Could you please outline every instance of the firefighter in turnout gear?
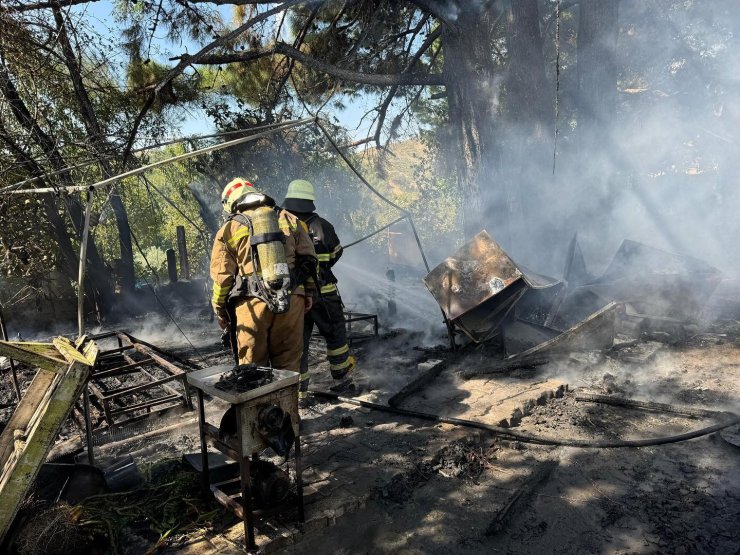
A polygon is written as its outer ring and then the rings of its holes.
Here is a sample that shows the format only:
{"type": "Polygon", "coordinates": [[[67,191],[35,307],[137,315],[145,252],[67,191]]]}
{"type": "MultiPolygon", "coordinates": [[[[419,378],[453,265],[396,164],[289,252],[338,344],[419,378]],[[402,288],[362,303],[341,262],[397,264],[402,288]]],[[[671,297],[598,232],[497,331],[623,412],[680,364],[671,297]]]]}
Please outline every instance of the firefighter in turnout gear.
{"type": "Polygon", "coordinates": [[[319,267],[317,288],[319,293],[312,308],[306,315],[304,323],[304,338],[303,355],[301,360],[300,397],[306,398],[310,377],[308,366],[308,347],[314,324],[325,339],[331,374],[335,381],[334,391],[352,391],[354,387],[351,374],[356,364],[356,360],[350,351],[346,335],[346,327],[343,310],[343,304],[337,286],[337,279],[331,269],[342,255],[342,247],[332,224],[315,213],[315,196],[312,183],[301,179],[290,182],[284,202],[282,206],[306,224],[318,257],[319,267]]]}
{"type": "Polygon", "coordinates": [[[215,235],[210,264],[210,275],[213,281],[212,305],[221,328],[230,329],[236,342],[239,363],[273,367],[299,372],[303,350],[303,329],[304,315],[312,306],[315,284],[309,278],[316,273],[317,257],[306,225],[287,211],[278,209],[273,199],[257,190],[245,178],[236,178],[226,185],[222,194],[222,205],[229,218],[215,235]]]}

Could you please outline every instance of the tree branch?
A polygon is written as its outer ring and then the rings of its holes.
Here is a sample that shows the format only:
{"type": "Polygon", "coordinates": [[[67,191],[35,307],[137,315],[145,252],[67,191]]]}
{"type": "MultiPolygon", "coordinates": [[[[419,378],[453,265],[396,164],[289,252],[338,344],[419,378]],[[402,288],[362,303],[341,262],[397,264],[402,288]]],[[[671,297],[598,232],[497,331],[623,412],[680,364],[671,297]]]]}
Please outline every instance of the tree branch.
{"type": "Polygon", "coordinates": [[[325,73],[338,79],[368,85],[372,85],[384,87],[393,86],[438,85],[445,85],[444,76],[440,74],[416,73],[386,74],[371,74],[340,68],[312,57],[283,42],[279,42],[272,48],[242,53],[234,53],[208,56],[204,56],[190,63],[213,65],[243,62],[250,62],[260,58],[274,54],[281,54],[289,57],[312,69],[325,73]]]}
{"type": "MultiPolygon", "coordinates": [[[[455,4],[455,0],[406,0],[410,3],[425,11],[445,24],[449,26],[453,25],[457,19],[457,14],[459,10],[455,4]]],[[[463,1],[471,1],[469,0],[460,0],[463,1]]]]}
{"type": "MultiPolygon", "coordinates": [[[[403,72],[407,73],[411,71],[421,58],[422,55],[431,47],[434,42],[442,33],[442,26],[438,26],[435,30],[429,33],[420,47],[410,60],[403,72]]],[[[398,86],[393,86],[379,109],[376,130],[374,135],[374,139],[377,147],[381,146],[380,142],[383,125],[390,105],[398,90],[398,86]]]]}
{"type": "MultiPolygon", "coordinates": [[[[318,5],[312,9],[306,21],[294,40],[293,47],[299,50],[310,28],[319,12],[321,6],[318,5]]],[[[295,60],[289,57],[287,67],[275,91],[271,104],[270,111],[272,111],[279,101],[279,96],[286,85],[295,65],[295,60]]],[[[268,92],[269,90],[269,85],[272,81],[272,75],[268,84],[268,92]]],[[[280,35],[276,34],[276,42],[280,35]]]]}
{"type": "Polygon", "coordinates": [[[21,3],[15,6],[0,6],[0,11],[12,13],[16,13],[51,8],[55,6],[62,7],[66,7],[83,4],[98,2],[100,0],[50,0],[52,1],[29,3],[21,3]]]}
{"type": "Polygon", "coordinates": [[[290,7],[306,2],[308,0],[287,0],[279,5],[256,16],[237,28],[205,46],[194,55],[184,55],[179,63],[167,73],[163,79],[159,82],[148,98],[135,120],[126,145],[123,152],[123,165],[124,169],[129,157],[140,126],[146,114],[152,106],[158,94],[189,66],[196,63],[212,51],[234,40],[254,25],[290,7]]]}

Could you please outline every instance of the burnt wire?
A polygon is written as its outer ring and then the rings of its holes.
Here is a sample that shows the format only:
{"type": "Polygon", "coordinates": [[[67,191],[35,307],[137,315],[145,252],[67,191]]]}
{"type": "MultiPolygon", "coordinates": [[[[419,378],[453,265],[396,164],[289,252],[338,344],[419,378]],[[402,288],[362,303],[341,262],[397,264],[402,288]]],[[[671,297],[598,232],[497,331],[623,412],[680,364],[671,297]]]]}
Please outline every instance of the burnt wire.
{"type": "Polygon", "coordinates": [[[370,238],[400,222],[407,218],[406,213],[400,217],[386,225],[348,244],[342,246],[343,250],[348,248],[356,245],[370,238]]]}
{"type": "Polygon", "coordinates": [[[560,16],[561,0],[557,0],[556,7],[556,24],[555,37],[556,59],[556,80],[555,103],[555,123],[553,158],[553,165],[552,172],[555,176],[557,152],[557,147],[559,132],[558,120],[559,118],[559,100],[560,78],[560,16]]]}

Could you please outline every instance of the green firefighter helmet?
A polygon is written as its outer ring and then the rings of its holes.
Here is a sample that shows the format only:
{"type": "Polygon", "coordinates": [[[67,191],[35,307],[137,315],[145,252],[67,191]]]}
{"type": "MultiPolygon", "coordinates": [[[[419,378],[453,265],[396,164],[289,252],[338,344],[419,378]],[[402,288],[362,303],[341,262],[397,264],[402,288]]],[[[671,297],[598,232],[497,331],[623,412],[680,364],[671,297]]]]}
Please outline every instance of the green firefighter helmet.
{"type": "Polygon", "coordinates": [[[313,185],[309,181],[302,179],[290,181],[283,205],[284,208],[292,212],[315,212],[315,207],[314,202],[316,199],[313,185]]]}

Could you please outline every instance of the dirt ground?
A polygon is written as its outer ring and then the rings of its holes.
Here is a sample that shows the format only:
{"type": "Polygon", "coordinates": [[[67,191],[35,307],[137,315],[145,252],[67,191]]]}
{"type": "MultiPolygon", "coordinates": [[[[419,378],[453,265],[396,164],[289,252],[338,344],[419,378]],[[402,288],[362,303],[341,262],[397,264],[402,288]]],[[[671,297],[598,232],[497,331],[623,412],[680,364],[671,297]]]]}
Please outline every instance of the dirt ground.
{"type": "MultiPolygon", "coordinates": [[[[445,553],[740,553],[740,450],[715,433],[688,441],[653,447],[603,449],[545,446],[497,438],[489,432],[375,411],[346,404],[321,402],[301,412],[308,522],[301,533],[288,516],[260,528],[258,541],[265,552],[302,553],[445,553]]],[[[420,349],[415,334],[395,333],[359,348],[359,378],[363,388],[359,398],[421,411],[497,424],[520,408],[511,429],[549,437],[594,440],[647,438],[672,435],[708,426],[717,419],[621,407],[579,400],[579,394],[592,393],[720,411],[740,412],[740,323],[727,320],[677,344],[652,339],[606,353],[577,353],[539,367],[463,380],[459,371],[493,364],[493,354],[472,348],[453,355],[441,349],[420,349]]],[[[169,421],[182,423],[171,432],[134,439],[99,449],[102,460],[135,451],[138,463],[198,450],[197,427],[192,413],[172,415],[169,421]]],[[[189,537],[179,537],[170,551],[182,553],[241,553],[244,529],[233,517],[224,515],[221,520],[189,537]]],[[[199,353],[175,334],[149,339],[205,366],[229,360],[216,346],[218,333],[194,317],[185,328],[199,353]]],[[[315,373],[312,387],[321,390],[330,385],[320,343],[311,346],[315,373]]],[[[140,553],[147,541],[129,536],[121,552],[140,553]]],[[[210,404],[210,414],[219,412],[218,404],[210,404]]]]}
{"type": "MultiPolygon", "coordinates": [[[[452,444],[457,446],[458,464],[439,465],[438,443],[411,443],[414,455],[404,460],[403,487],[382,488],[365,509],[345,516],[334,528],[298,544],[289,553],[370,553],[739,553],[740,545],[740,470],[737,463],[740,450],[715,434],[676,444],[641,448],[595,449],[541,446],[494,439],[482,433],[441,426],[450,437],[441,450],[443,462],[452,444]]],[[[539,368],[536,373],[519,371],[518,378],[528,382],[544,377],[564,377],[570,384],[570,393],[549,400],[521,420],[518,430],[559,438],[612,439],[657,437],[681,433],[707,425],[705,420],[577,401],[579,392],[608,393],[632,398],[723,410],[736,409],[740,400],[739,351],[735,342],[667,348],[643,365],[625,364],[609,356],[585,365],[582,361],[539,368]]],[[[452,391],[444,378],[455,373],[453,368],[419,394],[430,397],[441,390],[452,391]]],[[[419,410],[421,402],[407,400],[419,410]]]]}

